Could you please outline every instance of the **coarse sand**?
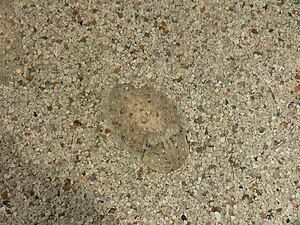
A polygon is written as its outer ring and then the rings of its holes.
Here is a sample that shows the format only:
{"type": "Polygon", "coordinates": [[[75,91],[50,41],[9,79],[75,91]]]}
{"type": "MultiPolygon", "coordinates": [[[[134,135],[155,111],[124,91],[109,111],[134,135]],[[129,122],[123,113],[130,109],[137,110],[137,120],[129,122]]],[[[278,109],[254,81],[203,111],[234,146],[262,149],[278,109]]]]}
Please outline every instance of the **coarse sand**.
{"type": "Polygon", "coordinates": [[[191,225],[236,224],[240,225],[257,224],[300,224],[300,5],[299,0],[249,1],[214,0],[210,1],[166,0],[161,1],[121,0],[56,0],[0,0],[0,224],[8,225],[37,224],[119,224],[124,225],[143,224],[187,224],[191,225]],[[141,96],[146,96],[142,87],[151,86],[154,93],[161,93],[169,103],[164,104],[153,94],[148,105],[144,97],[120,104],[125,106],[125,112],[134,115],[111,128],[105,126],[105,118],[113,120],[120,110],[116,104],[111,103],[111,115],[102,113],[107,94],[113,87],[126,84],[136,88],[141,96]],[[136,158],[130,151],[130,140],[140,140],[137,150],[149,155],[136,158]],[[156,134],[148,137],[148,133],[126,133],[127,124],[156,134]],[[111,137],[114,131],[119,136],[124,131],[124,146],[111,137]],[[178,115],[178,123],[167,123],[173,119],[172,115],[178,115]],[[184,152],[181,163],[176,152],[184,152]],[[153,145],[158,157],[151,156],[153,145]],[[179,144],[186,143],[186,147],[178,148],[179,144]]]}

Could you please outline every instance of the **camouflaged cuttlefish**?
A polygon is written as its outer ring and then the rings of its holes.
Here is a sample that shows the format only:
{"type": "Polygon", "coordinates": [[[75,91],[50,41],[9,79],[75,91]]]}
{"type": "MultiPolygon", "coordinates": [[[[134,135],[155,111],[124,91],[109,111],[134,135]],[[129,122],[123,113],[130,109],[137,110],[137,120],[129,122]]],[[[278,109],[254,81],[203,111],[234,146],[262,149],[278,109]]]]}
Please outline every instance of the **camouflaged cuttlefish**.
{"type": "Polygon", "coordinates": [[[186,138],[186,133],[183,128],[183,119],[173,103],[162,93],[154,89],[154,87],[148,85],[141,88],[136,88],[128,84],[116,84],[107,95],[104,102],[104,115],[112,129],[112,136],[120,148],[125,149],[133,155],[138,157],[147,165],[152,169],[159,172],[167,173],[175,170],[184,164],[189,152],[189,149],[186,138]]]}

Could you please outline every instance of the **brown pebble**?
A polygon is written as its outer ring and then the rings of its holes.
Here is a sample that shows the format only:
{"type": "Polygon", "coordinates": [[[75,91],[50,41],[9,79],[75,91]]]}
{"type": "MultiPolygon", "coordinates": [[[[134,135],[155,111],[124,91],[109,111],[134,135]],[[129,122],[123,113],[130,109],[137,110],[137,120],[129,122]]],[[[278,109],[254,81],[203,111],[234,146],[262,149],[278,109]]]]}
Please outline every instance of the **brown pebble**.
{"type": "Polygon", "coordinates": [[[6,200],[2,202],[2,204],[9,208],[11,207],[10,204],[9,200],[6,200]]]}
{"type": "Polygon", "coordinates": [[[300,71],[297,71],[297,73],[295,77],[295,79],[300,80],[300,71]]]}
{"type": "Polygon", "coordinates": [[[262,56],[262,53],[259,51],[254,51],[253,54],[257,55],[262,56]]]}
{"type": "Polygon", "coordinates": [[[221,31],[223,32],[227,32],[228,28],[229,27],[221,27],[221,31]]]}
{"type": "Polygon", "coordinates": [[[268,216],[264,213],[260,213],[261,220],[262,219],[266,219],[267,217],[268,216]]]}
{"type": "Polygon", "coordinates": [[[119,74],[121,70],[121,68],[119,67],[115,67],[112,72],[115,74],[119,74]]]}
{"type": "Polygon", "coordinates": [[[93,182],[97,180],[97,178],[95,174],[94,173],[89,176],[89,180],[93,182]]]}
{"type": "Polygon", "coordinates": [[[32,81],[33,79],[33,75],[28,75],[28,77],[27,75],[25,79],[28,81],[32,81]]]}
{"type": "Polygon", "coordinates": [[[30,196],[34,196],[35,192],[31,189],[29,192],[30,196]]]}
{"type": "Polygon", "coordinates": [[[233,133],[237,133],[239,128],[239,124],[237,123],[236,123],[232,125],[232,131],[233,133]]]}
{"type": "Polygon", "coordinates": [[[177,53],[176,56],[176,58],[182,58],[180,57],[184,55],[181,53],[177,53]]]}
{"type": "Polygon", "coordinates": [[[75,9],[76,10],[73,10],[72,14],[75,16],[79,14],[79,10],[75,9]]]}
{"type": "Polygon", "coordinates": [[[65,184],[64,182],[63,190],[67,191],[71,189],[71,179],[67,178],[66,180],[65,178],[65,184]]]}
{"type": "Polygon", "coordinates": [[[284,210],[281,208],[276,209],[277,212],[282,212],[284,210]]]}
{"type": "Polygon", "coordinates": [[[221,210],[222,209],[218,206],[213,206],[212,208],[211,206],[211,211],[214,212],[220,212],[221,210]]]}
{"type": "Polygon", "coordinates": [[[298,85],[294,87],[294,92],[296,95],[299,91],[300,93],[300,84],[298,84],[298,85]]]}
{"type": "Polygon", "coordinates": [[[97,22],[94,18],[91,23],[93,24],[91,25],[96,25],[97,23],[97,22]]]}
{"type": "Polygon", "coordinates": [[[112,214],[116,212],[116,208],[110,208],[108,212],[112,214]]]}
{"type": "Polygon", "coordinates": [[[195,149],[195,151],[199,154],[203,152],[205,148],[204,146],[197,146],[195,149]]]}
{"type": "Polygon", "coordinates": [[[81,126],[82,124],[78,119],[73,122],[74,126],[81,126]]]}
{"type": "Polygon", "coordinates": [[[243,194],[242,199],[242,200],[247,199],[251,198],[250,197],[249,194],[243,194]]]}
{"type": "Polygon", "coordinates": [[[251,31],[253,34],[258,34],[259,33],[257,29],[256,28],[252,28],[251,31]]]}
{"type": "Polygon", "coordinates": [[[280,125],[284,127],[285,128],[289,127],[288,126],[288,122],[284,121],[283,122],[282,121],[280,125]]]}
{"type": "Polygon", "coordinates": [[[217,166],[213,164],[211,164],[208,166],[208,170],[211,170],[217,168],[217,166]]]}
{"type": "Polygon", "coordinates": [[[76,164],[80,162],[80,159],[78,155],[76,155],[72,157],[74,163],[76,164]]]}
{"type": "Polygon", "coordinates": [[[204,122],[202,117],[200,115],[196,120],[195,118],[195,123],[200,124],[198,125],[203,124],[203,122],[204,122]]]}
{"type": "Polygon", "coordinates": [[[150,37],[150,33],[148,32],[146,32],[145,31],[144,36],[149,38],[150,37]]]}
{"type": "Polygon", "coordinates": [[[285,1],[284,0],[280,0],[278,1],[277,1],[276,5],[279,6],[285,5],[284,4],[285,1]]]}
{"type": "Polygon", "coordinates": [[[202,6],[200,10],[201,13],[204,13],[206,8],[204,7],[206,6],[202,6]]]}
{"type": "Polygon", "coordinates": [[[64,43],[63,45],[65,49],[69,49],[69,47],[67,43],[64,43]]]}
{"type": "Polygon", "coordinates": [[[8,193],[9,192],[5,191],[3,192],[2,192],[1,196],[3,200],[8,200],[8,193]]]}
{"type": "Polygon", "coordinates": [[[122,19],[124,17],[123,13],[119,12],[116,12],[119,18],[122,19]]]}
{"type": "Polygon", "coordinates": [[[96,13],[100,11],[98,10],[100,9],[95,8],[91,9],[92,14],[93,13],[96,13]]]}

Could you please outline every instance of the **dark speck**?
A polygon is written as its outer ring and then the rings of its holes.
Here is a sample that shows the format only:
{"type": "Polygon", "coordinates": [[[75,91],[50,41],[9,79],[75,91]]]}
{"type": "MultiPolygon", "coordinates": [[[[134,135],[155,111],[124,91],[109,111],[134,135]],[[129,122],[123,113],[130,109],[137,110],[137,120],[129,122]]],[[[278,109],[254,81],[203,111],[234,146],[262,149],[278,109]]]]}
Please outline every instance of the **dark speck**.
{"type": "Polygon", "coordinates": [[[113,207],[114,208],[110,208],[108,212],[112,214],[116,212],[117,209],[113,207]]]}
{"type": "Polygon", "coordinates": [[[251,31],[253,34],[258,34],[259,33],[257,29],[256,28],[252,28],[251,31]]]}
{"type": "Polygon", "coordinates": [[[209,133],[207,128],[205,128],[205,130],[204,134],[207,135],[209,134],[207,133],[209,133]]]}
{"type": "Polygon", "coordinates": [[[73,122],[74,126],[81,126],[82,124],[78,119],[73,122]]]}
{"type": "Polygon", "coordinates": [[[274,214],[271,212],[269,212],[266,217],[268,220],[272,220],[274,218],[274,214]]]}
{"type": "Polygon", "coordinates": [[[182,216],[181,214],[181,219],[184,221],[188,220],[187,219],[187,217],[183,214],[182,216]]]}

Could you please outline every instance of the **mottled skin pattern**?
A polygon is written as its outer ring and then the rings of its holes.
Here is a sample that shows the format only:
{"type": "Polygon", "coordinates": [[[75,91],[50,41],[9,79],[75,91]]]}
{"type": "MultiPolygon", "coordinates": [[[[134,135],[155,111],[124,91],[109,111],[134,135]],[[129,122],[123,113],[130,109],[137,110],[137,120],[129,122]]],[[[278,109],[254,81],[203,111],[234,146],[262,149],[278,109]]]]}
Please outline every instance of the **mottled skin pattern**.
{"type": "Polygon", "coordinates": [[[143,162],[147,164],[150,168],[159,172],[164,172],[166,173],[175,170],[181,166],[184,162],[188,154],[188,146],[186,140],[186,135],[182,128],[178,125],[170,125],[165,129],[163,133],[153,134],[149,136],[143,149],[145,150],[142,158],[143,162]]]}
{"type": "Polygon", "coordinates": [[[109,93],[104,104],[104,115],[111,125],[112,129],[112,137],[114,137],[119,147],[128,150],[131,154],[140,158],[147,165],[152,169],[159,172],[167,173],[178,169],[185,161],[188,155],[188,145],[186,139],[186,134],[182,127],[183,120],[176,108],[165,95],[150,86],[145,86],[141,88],[136,88],[127,84],[122,85],[116,85],[109,93]]]}

